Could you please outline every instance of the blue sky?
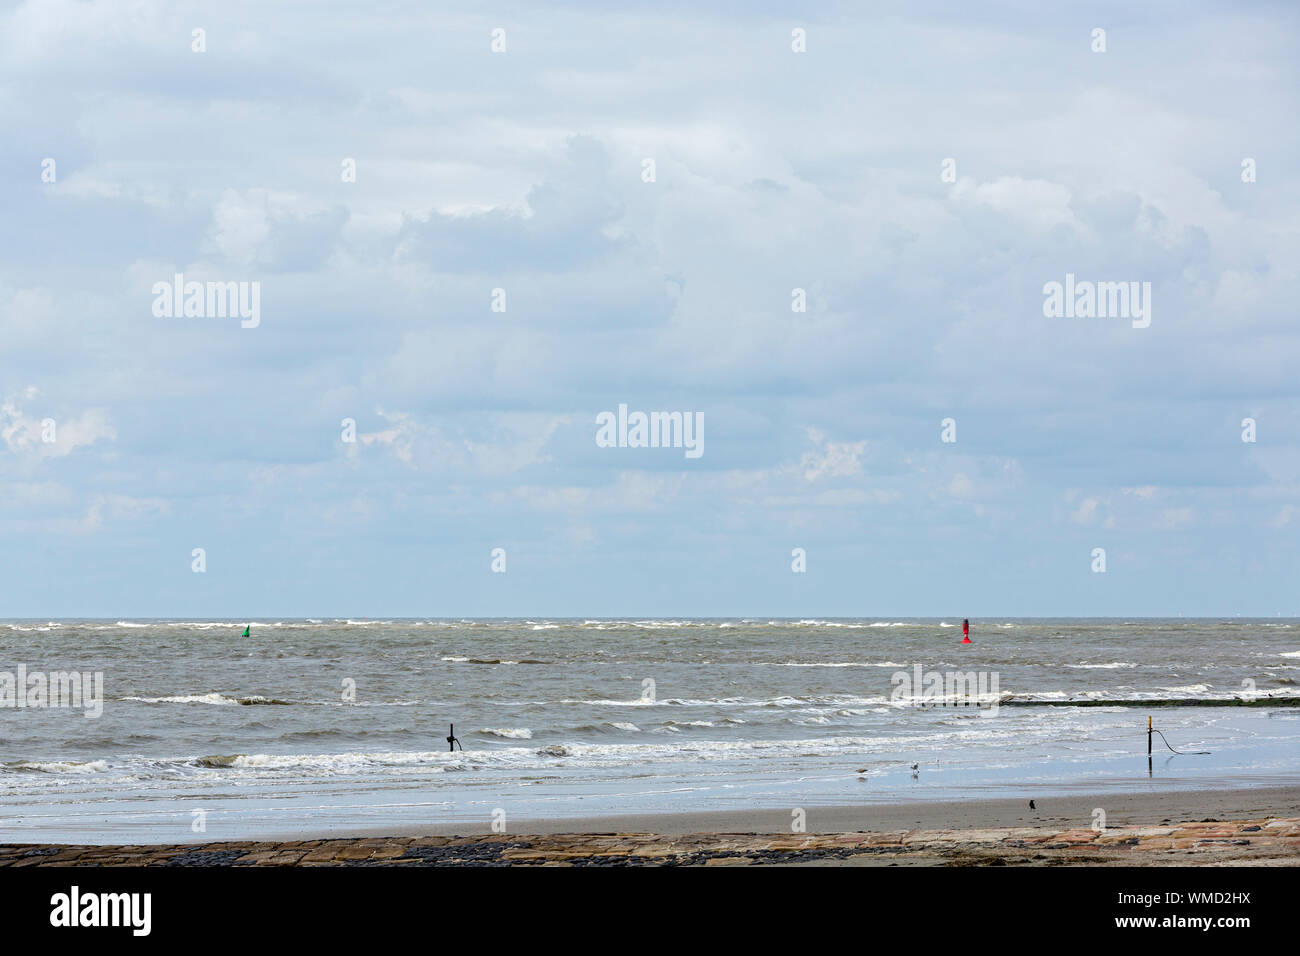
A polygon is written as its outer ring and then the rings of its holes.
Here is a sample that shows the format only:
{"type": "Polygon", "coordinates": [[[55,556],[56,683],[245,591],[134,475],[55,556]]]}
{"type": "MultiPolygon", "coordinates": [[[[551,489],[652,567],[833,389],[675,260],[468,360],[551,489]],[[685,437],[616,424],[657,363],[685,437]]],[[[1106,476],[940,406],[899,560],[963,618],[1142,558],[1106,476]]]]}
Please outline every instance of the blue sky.
{"type": "Polygon", "coordinates": [[[0,616],[71,616],[1136,615],[1295,614],[1300,515],[1298,12],[1291,4],[840,4],[523,4],[216,4],[50,0],[0,7],[0,616]],[[1089,281],[1151,283],[1152,319],[1044,317],[1044,285],[1070,274],[1089,281]],[[705,451],[596,446],[596,415],[618,408],[702,414],[705,451]],[[154,316],[152,287],[179,272],[196,281],[260,283],[260,319],[154,316]],[[807,572],[792,572],[792,548],[806,549],[807,572]],[[941,442],[942,419],[956,420],[956,442],[941,442]],[[355,419],[358,441],[342,441],[342,419],[355,419]],[[206,572],[191,571],[193,548],[206,550],[206,572]],[[507,572],[491,572],[496,547],[506,549],[507,572]],[[1106,549],[1106,573],[1093,572],[1093,548],[1106,549]]]}

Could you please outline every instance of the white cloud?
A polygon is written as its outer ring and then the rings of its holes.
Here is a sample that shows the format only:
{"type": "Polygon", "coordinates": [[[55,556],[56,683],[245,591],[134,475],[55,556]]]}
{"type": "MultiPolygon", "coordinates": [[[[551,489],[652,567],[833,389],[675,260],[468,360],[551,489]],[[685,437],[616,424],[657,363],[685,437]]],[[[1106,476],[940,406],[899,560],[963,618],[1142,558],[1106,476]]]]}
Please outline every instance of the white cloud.
{"type": "Polygon", "coordinates": [[[804,430],[817,449],[805,453],[800,464],[805,478],[810,483],[824,478],[857,476],[863,473],[860,458],[868,444],[865,440],[851,443],[839,443],[828,440],[824,433],[818,429],[810,427],[804,430]]]}
{"type": "Polygon", "coordinates": [[[958,472],[949,482],[946,489],[948,494],[955,498],[964,499],[974,496],[976,489],[974,483],[964,473],[958,472]]]}
{"type": "Polygon", "coordinates": [[[550,460],[543,451],[559,427],[572,422],[571,416],[518,413],[499,413],[489,416],[489,424],[481,439],[462,427],[459,435],[449,436],[449,429],[420,420],[410,413],[379,409],[375,413],[391,424],[384,429],[357,432],[357,442],[345,444],[345,455],[355,464],[367,447],[386,448],[395,459],[416,470],[435,471],[463,470],[476,475],[498,477],[512,474],[550,460]]]}
{"type": "Polygon", "coordinates": [[[1072,209],[1072,190],[1067,186],[1042,180],[1026,180],[1016,176],[1005,176],[993,181],[976,185],[967,180],[960,180],[955,184],[953,194],[958,201],[986,206],[1033,231],[1040,233],[1059,225],[1066,225],[1081,231],[1084,227],[1072,209]]]}
{"type": "Polygon", "coordinates": [[[1143,499],[1150,499],[1154,497],[1157,492],[1156,487],[1149,485],[1144,486],[1126,487],[1122,489],[1123,493],[1143,499]]]}
{"type": "Polygon", "coordinates": [[[9,398],[0,403],[0,437],[9,451],[21,456],[37,458],[59,458],[69,455],[77,448],[90,446],[102,440],[113,440],[117,436],[106,410],[98,408],[88,409],[77,416],[63,417],[53,413],[37,414],[20,407],[19,400],[29,405],[37,399],[38,391],[30,387],[23,392],[21,399],[9,398]]]}
{"type": "Polygon", "coordinates": [[[1084,498],[1078,508],[1073,511],[1070,516],[1070,520],[1079,524],[1091,524],[1096,520],[1098,507],[1100,503],[1098,499],[1094,497],[1084,498]]]}

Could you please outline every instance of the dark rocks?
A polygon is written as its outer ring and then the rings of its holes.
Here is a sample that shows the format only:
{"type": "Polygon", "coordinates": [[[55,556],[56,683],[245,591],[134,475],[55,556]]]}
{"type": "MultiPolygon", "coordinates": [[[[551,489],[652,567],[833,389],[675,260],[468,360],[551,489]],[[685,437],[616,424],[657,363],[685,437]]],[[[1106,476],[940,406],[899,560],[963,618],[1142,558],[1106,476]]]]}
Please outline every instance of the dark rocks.
{"type": "Polygon", "coordinates": [[[234,864],[240,857],[244,856],[246,851],[240,850],[225,850],[223,851],[198,851],[187,853],[183,853],[172,856],[160,864],[164,866],[229,866],[234,864]]]}

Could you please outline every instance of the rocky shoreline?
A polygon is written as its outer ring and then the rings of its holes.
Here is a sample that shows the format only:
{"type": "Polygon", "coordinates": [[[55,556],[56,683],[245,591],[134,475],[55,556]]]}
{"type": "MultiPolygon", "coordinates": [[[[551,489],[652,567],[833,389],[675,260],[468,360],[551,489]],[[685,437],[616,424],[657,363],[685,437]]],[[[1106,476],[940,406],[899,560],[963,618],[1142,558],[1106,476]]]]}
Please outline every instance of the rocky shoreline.
{"type": "Polygon", "coordinates": [[[710,833],[667,835],[644,833],[585,833],[530,835],[439,836],[236,842],[163,845],[0,845],[0,867],[229,866],[539,866],[904,865],[968,866],[973,865],[1300,865],[1300,818],[1266,818],[1251,820],[1191,822],[1171,825],[1110,827],[1104,830],[1033,827],[775,835],[710,833]]]}

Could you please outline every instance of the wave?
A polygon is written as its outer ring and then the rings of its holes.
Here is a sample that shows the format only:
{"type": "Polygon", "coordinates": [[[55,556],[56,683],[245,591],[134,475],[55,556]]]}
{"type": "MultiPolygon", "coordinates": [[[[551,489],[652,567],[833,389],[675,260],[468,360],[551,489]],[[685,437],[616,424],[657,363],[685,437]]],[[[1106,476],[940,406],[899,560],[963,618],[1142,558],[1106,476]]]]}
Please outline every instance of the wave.
{"type": "Polygon", "coordinates": [[[391,769],[440,773],[501,768],[513,771],[548,768],[553,758],[581,758],[584,765],[636,766],[647,761],[675,761],[722,758],[752,754],[762,756],[795,753],[831,755],[920,743],[934,738],[932,734],[925,737],[826,737],[798,740],[692,740],[686,736],[675,736],[670,743],[584,743],[569,741],[549,743],[539,747],[507,747],[495,750],[403,752],[354,752],[330,754],[222,754],[166,761],[150,761],[150,766],[170,775],[177,766],[194,769],[239,771],[256,773],[289,771],[330,775],[391,769]]]}
{"type": "Polygon", "coordinates": [[[463,756],[459,753],[453,755],[443,751],[431,752],[354,752],[334,754],[242,754],[212,755],[187,759],[181,763],[194,767],[208,769],[283,770],[322,771],[329,773],[353,771],[377,767],[402,767],[445,764],[463,756]]]}
{"type": "Polygon", "coordinates": [[[507,746],[492,750],[442,751],[391,751],[328,753],[234,753],[168,758],[126,757],[110,766],[104,760],[86,763],[34,761],[0,767],[8,780],[34,774],[93,774],[107,772],[124,786],[159,780],[171,782],[187,772],[223,781],[284,776],[290,779],[351,776],[384,777],[503,770],[516,776],[521,772],[552,770],[558,758],[572,766],[593,769],[627,768],[627,772],[640,773],[644,765],[747,758],[787,760],[792,752],[806,756],[849,756],[857,760],[864,751],[883,753],[932,743],[937,739],[957,740],[966,736],[966,731],[912,736],[820,736],[812,739],[696,740],[680,731],[660,731],[674,736],[651,743],[584,743],[563,741],[536,746],[507,746]]]}
{"type": "Polygon", "coordinates": [[[121,700],[149,703],[193,703],[213,705],[293,705],[293,701],[254,695],[239,697],[233,697],[215,692],[204,694],[174,695],[155,697],[125,696],[121,700]]]}
{"type": "Polygon", "coordinates": [[[1188,697],[1184,696],[1156,697],[1049,697],[1045,695],[1005,695],[999,702],[999,706],[1056,706],[1081,707],[1300,707],[1300,698],[1285,693],[1273,694],[1262,693],[1249,697],[1225,696],[1188,697]]]}
{"type": "Polygon", "coordinates": [[[806,662],[788,661],[786,662],[755,662],[755,666],[796,667],[819,668],[902,668],[908,665],[895,662],[806,662]]]}
{"type": "Polygon", "coordinates": [[[457,656],[445,656],[440,659],[444,662],[502,665],[533,664],[546,664],[550,662],[536,659],[523,659],[515,660],[492,658],[477,658],[457,656]]]}
{"type": "Polygon", "coordinates": [[[533,735],[532,729],[526,728],[485,728],[480,730],[479,733],[499,737],[511,739],[531,739],[533,735]]]}
{"type": "Polygon", "coordinates": [[[63,761],[23,761],[2,766],[7,770],[49,773],[58,773],[81,774],[102,772],[108,770],[108,765],[103,759],[85,762],[63,761]]]}
{"type": "Polygon", "coordinates": [[[1080,669],[1116,669],[1133,668],[1138,666],[1137,664],[1128,662],[1111,662],[1103,664],[1084,663],[1074,664],[1066,664],[1065,667],[1080,669]]]}
{"type": "Polygon", "coordinates": [[[876,705],[887,701],[887,697],[879,696],[863,697],[855,695],[832,694],[823,696],[783,696],[767,698],[753,698],[739,697],[706,699],[686,698],[658,698],[653,700],[642,698],[630,700],[600,699],[561,699],[555,704],[616,707],[694,707],[705,708],[728,707],[765,708],[804,707],[811,705],[840,706],[863,705],[876,705]]]}

